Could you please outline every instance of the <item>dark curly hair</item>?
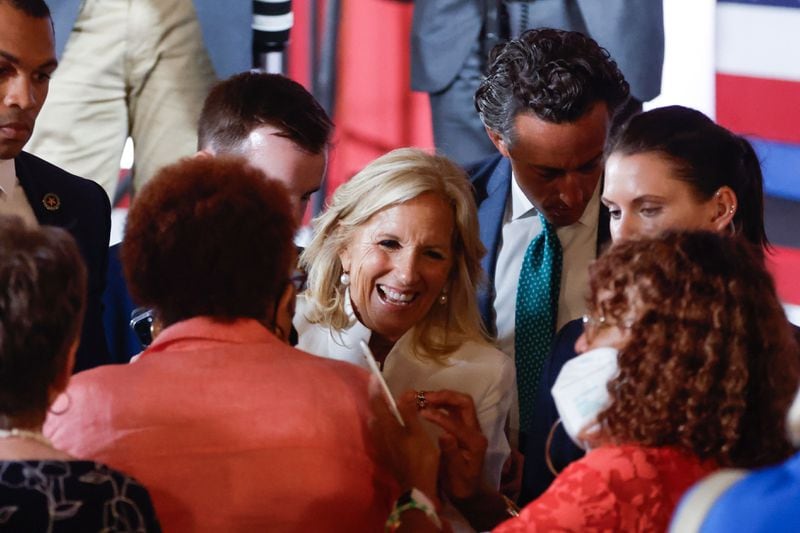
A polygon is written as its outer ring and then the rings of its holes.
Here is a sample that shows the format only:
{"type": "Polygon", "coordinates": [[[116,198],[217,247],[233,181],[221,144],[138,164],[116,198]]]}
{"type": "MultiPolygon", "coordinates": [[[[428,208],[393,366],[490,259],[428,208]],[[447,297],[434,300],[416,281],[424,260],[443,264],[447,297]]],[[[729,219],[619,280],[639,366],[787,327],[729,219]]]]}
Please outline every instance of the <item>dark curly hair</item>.
{"type": "Polygon", "coordinates": [[[43,417],[49,403],[49,392],[67,361],[69,350],[79,337],[85,305],[86,270],[76,243],[70,234],[59,228],[44,226],[34,228],[28,227],[18,217],[0,216],[0,294],[0,415],[6,418],[43,417]]]}
{"type": "Polygon", "coordinates": [[[544,28],[525,31],[519,38],[497,46],[490,52],[488,72],[475,93],[475,105],[485,126],[501,135],[510,144],[514,143],[514,121],[518,113],[532,113],[541,119],[553,123],[574,122],[585,114],[598,102],[605,102],[611,115],[628,99],[630,92],[629,86],[616,64],[605,50],[592,39],[581,33],[544,28]]]}
{"type": "Polygon", "coordinates": [[[750,142],[742,136],[737,135],[718,125],[700,111],[680,106],[669,106],[651,110],[632,117],[609,144],[607,152],[628,155],[653,152],[661,154],[675,166],[676,178],[690,185],[698,199],[705,201],[709,199],[723,186],[728,186],[735,192],[738,206],[732,222],[736,231],[765,252],[769,246],[764,224],[763,177],[759,160],[750,142]]]}
{"type": "Polygon", "coordinates": [[[618,356],[619,375],[607,384],[612,403],[597,416],[601,428],[597,437],[617,443],[633,442],[648,446],[675,446],[723,466],[750,468],[775,463],[793,454],[786,437],[784,418],[800,380],[798,349],[775,291],[773,280],[750,243],[740,238],[705,232],[669,233],[658,239],[632,240],[616,244],[590,267],[589,313],[615,324],[630,323],[629,338],[618,356]]]}
{"type": "Polygon", "coordinates": [[[329,145],[333,125],[327,113],[311,94],[300,84],[282,75],[257,72],[243,72],[216,84],[211,90],[204,103],[199,120],[198,133],[199,149],[213,148],[216,153],[235,153],[254,129],[267,125],[275,127],[281,131],[280,135],[290,140],[309,153],[319,154],[329,145]]]}
{"type": "Polygon", "coordinates": [[[292,239],[296,227],[285,187],[237,158],[200,157],[186,159],[162,169],[137,195],[128,215],[121,256],[124,271],[132,296],[143,305],[154,307],[164,326],[196,316],[209,316],[223,322],[245,317],[264,320],[285,286],[295,255],[292,239]]]}

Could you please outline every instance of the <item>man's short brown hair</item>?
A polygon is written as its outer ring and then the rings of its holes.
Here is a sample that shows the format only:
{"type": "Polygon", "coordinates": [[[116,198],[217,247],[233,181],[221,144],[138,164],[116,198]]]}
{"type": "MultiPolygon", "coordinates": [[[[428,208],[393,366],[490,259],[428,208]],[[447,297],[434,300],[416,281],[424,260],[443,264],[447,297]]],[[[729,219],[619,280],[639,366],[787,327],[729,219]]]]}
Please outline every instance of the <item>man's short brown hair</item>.
{"type": "Polygon", "coordinates": [[[292,141],[305,151],[316,154],[321,153],[329,144],[333,125],[325,110],[302,85],[282,75],[256,72],[245,72],[220,82],[214,86],[205,101],[199,121],[198,132],[198,149],[212,149],[219,154],[237,152],[242,143],[254,129],[264,126],[272,126],[280,130],[280,135],[292,141]]]}

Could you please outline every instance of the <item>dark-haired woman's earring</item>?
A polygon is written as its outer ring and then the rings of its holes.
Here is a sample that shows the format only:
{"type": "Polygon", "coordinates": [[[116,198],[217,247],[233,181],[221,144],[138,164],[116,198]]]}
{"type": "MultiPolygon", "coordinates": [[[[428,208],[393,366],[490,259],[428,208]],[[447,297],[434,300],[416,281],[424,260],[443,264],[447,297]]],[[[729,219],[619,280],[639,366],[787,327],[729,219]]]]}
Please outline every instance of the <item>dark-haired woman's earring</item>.
{"type": "Polygon", "coordinates": [[[440,305],[444,305],[446,304],[448,300],[447,291],[443,290],[438,299],[440,305]]]}
{"type": "Polygon", "coordinates": [[[734,214],[736,210],[736,206],[735,205],[731,205],[730,208],[730,214],[734,214]]]}
{"type": "Polygon", "coordinates": [[[348,287],[350,284],[350,278],[349,273],[345,272],[343,272],[340,277],[340,284],[344,287],[348,287]]]}

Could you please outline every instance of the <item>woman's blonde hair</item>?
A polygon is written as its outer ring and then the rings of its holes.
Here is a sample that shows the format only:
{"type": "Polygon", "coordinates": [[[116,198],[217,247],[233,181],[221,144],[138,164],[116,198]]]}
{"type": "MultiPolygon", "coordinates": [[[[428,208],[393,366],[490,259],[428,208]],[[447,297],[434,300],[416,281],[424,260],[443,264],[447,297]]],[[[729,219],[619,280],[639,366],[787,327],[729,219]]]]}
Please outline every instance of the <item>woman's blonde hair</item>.
{"type": "Polygon", "coordinates": [[[413,148],[401,148],[384,155],[369,164],[349,181],[338,188],[325,212],[314,220],[315,236],[300,258],[300,265],[308,272],[308,295],[311,306],[306,319],[338,331],[353,325],[346,311],[345,291],[339,280],[343,270],[339,254],[347,246],[357,229],[378,212],[402,204],[429,192],[438,195],[449,203],[453,210],[455,231],[453,237],[453,264],[448,283],[447,301],[444,305],[434,304],[416,328],[414,342],[421,355],[437,359],[446,356],[467,340],[482,340],[487,338],[477,307],[476,290],[483,277],[480,261],[486,250],[480,241],[476,207],[471,186],[463,170],[446,158],[413,148]]]}

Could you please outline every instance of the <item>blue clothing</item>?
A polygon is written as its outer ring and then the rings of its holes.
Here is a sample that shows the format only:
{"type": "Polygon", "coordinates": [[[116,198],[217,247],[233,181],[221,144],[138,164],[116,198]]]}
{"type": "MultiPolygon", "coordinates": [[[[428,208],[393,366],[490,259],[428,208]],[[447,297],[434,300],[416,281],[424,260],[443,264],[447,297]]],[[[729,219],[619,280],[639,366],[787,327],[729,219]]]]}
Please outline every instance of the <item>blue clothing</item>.
{"type": "MultiPolygon", "coordinates": [[[[494,154],[495,150],[474,107],[473,98],[483,76],[488,52],[499,36],[486,36],[497,17],[497,0],[415,0],[411,36],[411,89],[429,93],[435,143],[438,150],[460,164],[465,165],[494,154]]],[[[651,100],[660,93],[664,52],[663,1],[601,0],[528,0],[525,4],[527,28],[548,27],[581,32],[590,36],[608,50],[631,86],[631,94],[640,101],[651,100]]],[[[513,28],[510,37],[517,37],[519,28],[513,28]]]]}
{"type": "Polygon", "coordinates": [[[511,191],[511,167],[510,160],[498,155],[486,159],[467,169],[470,179],[474,188],[478,214],[480,239],[487,251],[481,261],[481,265],[487,276],[488,283],[487,287],[482,287],[478,294],[478,305],[484,324],[489,332],[494,334],[496,330],[493,307],[495,267],[501,242],[502,227],[506,203],[511,191]]]}
{"type": "MultiPolygon", "coordinates": [[[[780,465],[754,471],[737,481],[718,496],[708,511],[698,531],[702,533],[712,533],[736,531],[745,531],[750,533],[771,532],[800,532],[800,452],[780,465]]],[[[692,495],[691,490],[684,498],[684,504],[692,495]]]]}
{"type": "MultiPolygon", "coordinates": [[[[552,482],[553,477],[546,465],[544,457],[545,442],[551,427],[558,417],[550,391],[561,368],[565,362],[575,356],[574,343],[582,332],[582,323],[578,320],[566,324],[555,337],[552,350],[544,364],[538,387],[531,430],[520,438],[520,450],[525,456],[521,503],[526,503],[543,492],[552,482]]],[[[506,205],[511,193],[511,165],[508,159],[499,155],[481,161],[468,170],[475,191],[480,229],[480,238],[488,253],[482,258],[482,266],[487,274],[488,282],[478,293],[479,308],[486,328],[492,333],[496,332],[493,301],[495,297],[495,268],[502,239],[502,229],[506,205]]],[[[561,469],[585,454],[569,438],[562,428],[557,428],[549,451],[557,469],[561,469]]],[[[596,254],[610,241],[608,210],[603,205],[599,209],[596,254]]]]}
{"type": "Polygon", "coordinates": [[[106,289],[103,295],[105,332],[110,354],[109,363],[127,363],[135,355],[142,352],[144,348],[133,329],[129,326],[131,315],[136,306],[127,288],[119,255],[121,243],[110,247],[109,252],[106,289]]]}
{"type": "MultiPolygon", "coordinates": [[[[547,27],[581,32],[590,36],[606,49],[617,63],[631,86],[631,93],[640,101],[647,101],[660,94],[664,48],[663,1],[602,0],[539,0],[527,3],[529,28],[547,27]]],[[[411,84],[413,89],[433,93],[445,90],[458,75],[481,36],[481,31],[495,2],[491,0],[415,0],[411,37],[411,84]]]]}
{"type": "Polygon", "coordinates": [[[530,432],[527,436],[521,450],[525,457],[520,503],[524,505],[540,496],[550,485],[555,477],[550,471],[544,456],[548,454],[555,469],[559,472],[571,463],[584,456],[585,452],[572,441],[561,424],[554,430],[550,447],[546,450],[546,442],[551,429],[559,417],[551,392],[553,386],[564,364],[577,355],[574,349],[575,343],[583,332],[582,320],[578,319],[565,324],[554,339],[552,349],[544,365],[537,390],[536,407],[530,432]]]}

